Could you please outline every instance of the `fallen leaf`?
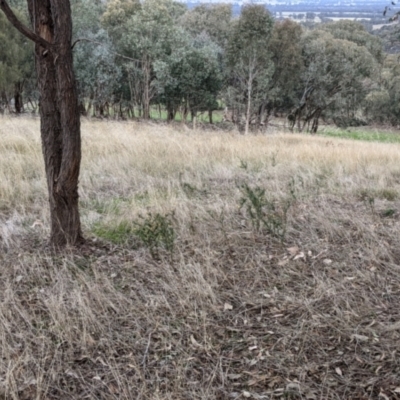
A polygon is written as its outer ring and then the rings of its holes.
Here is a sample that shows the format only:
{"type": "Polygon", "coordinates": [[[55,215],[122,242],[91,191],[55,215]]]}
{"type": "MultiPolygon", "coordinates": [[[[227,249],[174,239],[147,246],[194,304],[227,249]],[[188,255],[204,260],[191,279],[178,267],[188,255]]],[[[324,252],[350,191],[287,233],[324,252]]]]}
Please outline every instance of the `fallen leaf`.
{"type": "Polygon", "coordinates": [[[400,387],[398,387],[394,389],[395,394],[396,393],[400,393],[400,387]]]}
{"type": "Polygon", "coordinates": [[[112,394],[119,394],[119,390],[117,386],[111,383],[108,386],[109,389],[112,394]]]}
{"type": "Polygon", "coordinates": [[[310,391],[306,393],[305,398],[308,400],[316,400],[317,398],[316,394],[314,392],[310,391]]]}
{"type": "Polygon", "coordinates": [[[231,310],[233,310],[233,306],[231,304],[227,303],[225,303],[224,306],[224,311],[231,310]]]}
{"type": "Polygon", "coordinates": [[[305,258],[305,254],[302,252],[301,252],[295,256],[293,260],[302,259],[300,258],[305,258]]]}
{"type": "Polygon", "coordinates": [[[24,382],[24,384],[28,386],[35,385],[37,384],[37,380],[36,379],[32,377],[32,378],[29,379],[24,382]]]}
{"type": "Polygon", "coordinates": [[[284,259],[278,262],[278,266],[284,266],[288,263],[288,259],[284,259]]]}
{"type": "Polygon", "coordinates": [[[294,392],[292,391],[300,392],[300,384],[295,382],[290,382],[292,383],[288,383],[286,387],[286,391],[290,391],[294,392]]]}
{"type": "Polygon", "coordinates": [[[294,247],[287,248],[288,252],[292,255],[290,256],[294,256],[299,252],[299,248],[296,246],[292,246],[294,247]]]}
{"type": "Polygon", "coordinates": [[[201,346],[196,340],[192,334],[190,337],[190,339],[192,344],[198,347],[202,347],[201,346]]]}
{"type": "Polygon", "coordinates": [[[79,379],[79,377],[75,372],[70,369],[69,369],[65,371],[65,374],[72,377],[76,379],[79,379]]]}
{"type": "Polygon", "coordinates": [[[229,374],[227,375],[228,379],[233,380],[237,380],[241,378],[242,376],[242,374],[229,374]]]}
{"type": "Polygon", "coordinates": [[[342,377],[343,375],[341,370],[338,366],[337,368],[336,366],[335,371],[338,375],[342,377]]]}
{"type": "Polygon", "coordinates": [[[259,383],[263,382],[269,378],[269,375],[260,375],[255,377],[249,381],[247,382],[248,386],[253,386],[258,384],[259,383]]]}
{"type": "Polygon", "coordinates": [[[332,264],[333,261],[330,259],[324,259],[323,262],[325,265],[328,265],[332,264]]]}
{"type": "Polygon", "coordinates": [[[32,224],[31,228],[35,228],[37,226],[44,227],[43,223],[39,220],[37,220],[32,224]]]}
{"type": "Polygon", "coordinates": [[[15,280],[16,282],[20,282],[23,278],[23,277],[24,276],[20,275],[16,277],[15,280]]]}
{"type": "Polygon", "coordinates": [[[243,393],[242,393],[245,398],[247,398],[251,397],[251,393],[247,391],[243,391],[243,393]]]}
{"type": "Polygon", "coordinates": [[[351,334],[351,338],[352,342],[354,340],[360,342],[365,342],[369,340],[369,337],[364,335],[353,334],[352,336],[351,334]]]}

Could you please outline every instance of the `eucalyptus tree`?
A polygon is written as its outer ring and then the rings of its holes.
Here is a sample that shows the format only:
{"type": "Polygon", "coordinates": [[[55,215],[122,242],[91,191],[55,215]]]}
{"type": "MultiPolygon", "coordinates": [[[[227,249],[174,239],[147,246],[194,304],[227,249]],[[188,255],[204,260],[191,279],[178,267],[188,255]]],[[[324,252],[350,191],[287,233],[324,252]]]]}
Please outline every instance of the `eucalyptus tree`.
{"type": "Polygon", "coordinates": [[[108,33],[101,24],[101,18],[105,11],[104,5],[100,2],[96,4],[91,0],[79,0],[73,5],[72,10],[74,25],[74,64],[79,90],[81,110],[85,114],[89,112],[92,105],[94,109],[93,112],[103,116],[108,105],[114,103],[118,84],[121,77],[121,68],[116,59],[115,47],[108,33]]]}
{"type": "MultiPolygon", "coordinates": [[[[199,111],[208,111],[210,123],[212,123],[212,111],[218,108],[217,97],[221,89],[223,81],[219,60],[221,49],[204,33],[192,39],[187,39],[185,45],[174,49],[170,56],[163,60],[160,60],[155,63],[156,83],[159,97],[166,106],[168,113],[168,120],[172,120],[179,106],[183,111],[183,121],[185,121],[187,116],[187,111],[191,112],[194,127],[196,123],[196,118],[199,111]]],[[[181,41],[184,42],[184,36],[181,41]]]]}
{"type": "Polygon", "coordinates": [[[303,90],[297,106],[289,116],[293,128],[297,124],[299,131],[303,131],[308,126],[313,134],[317,132],[321,115],[329,109],[339,108],[346,108],[346,101],[356,93],[365,93],[363,86],[364,80],[373,75],[376,70],[377,62],[375,58],[365,47],[344,39],[337,39],[330,33],[321,29],[305,32],[303,39],[303,50],[305,69],[302,78],[303,90]]]}
{"type": "Polygon", "coordinates": [[[82,240],[81,228],[78,204],[78,181],[81,157],[81,143],[78,98],[73,67],[72,44],[72,21],[70,4],[69,0],[27,0],[29,13],[32,23],[32,30],[18,19],[6,0],[0,0],[0,8],[15,28],[35,43],[35,58],[40,99],[41,135],[48,189],[50,208],[51,230],[50,240],[52,245],[59,247],[79,244],[82,240]]]}
{"type": "Polygon", "coordinates": [[[277,21],[274,25],[270,41],[268,47],[271,54],[271,58],[274,65],[274,69],[272,77],[269,82],[269,86],[266,95],[265,104],[263,104],[267,109],[267,117],[274,111],[272,110],[288,111],[295,105],[298,94],[301,89],[301,77],[304,70],[304,62],[302,53],[303,49],[301,43],[303,32],[301,25],[291,20],[287,19],[283,21],[277,21]]]}
{"type": "Polygon", "coordinates": [[[184,13],[178,21],[185,29],[188,32],[194,37],[206,33],[212,41],[222,48],[226,46],[229,36],[232,19],[232,5],[222,3],[220,4],[202,4],[184,13]]]}
{"type": "Polygon", "coordinates": [[[143,118],[147,119],[150,118],[150,105],[157,95],[156,78],[154,67],[155,62],[159,62],[165,60],[173,53],[174,49],[182,46],[181,41],[181,28],[175,25],[175,21],[179,12],[183,12],[181,6],[170,0],[147,0],[142,3],[140,10],[133,15],[125,24],[125,33],[119,44],[120,48],[124,55],[133,60],[128,62],[128,69],[132,82],[132,90],[136,91],[133,96],[140,99],[143,118]]]}
{"type": "Polygon", "coordinates": [[[226,58],[229,76],[230,85],[229,96],[227,96],[227,103],[237,109],[239,115],[244,114],[244,118],[245,126],[244,131],[246,135],[249,131],[250,123],[254,114],[258,112],[259,108],[264,101],[266,92],[273,72],[273,64],[268,46],[273,27],[273,19],[263,5],[248,5],[243,7],[240,17],[237,21],[234,21],[227,46],[226,58]]]}
{"type": "Polygon", "coordinates": [[[365,113],[368,121],[382,123],[390,123],[394,125],[398,125],[400,120],[400,66],[397,55],[387,55],[383,65],[381,77],[378,81],[375,81],[373,86],[367,95],[365,101],[364,106],[365,113]]]}
{"type": "Polygon", "coordinates": [[[330,33],[336,39],[343,39],[354,43],[361,47],[365,47],[376,60],[378,62],[383,62],[385,56],[384,54],[382,40],[378,37],[368,32],[363,25],[355,21],[345,20],[339,20],[341,21],[331,22],[326,24],[322,24],[319,28],[330,33]]]}
{"type": "MultiPolygon", "coordinates": [[[[33,71],[32,47],[31,47],[28,39],[16,30],[12,28],[4,15],[0,13],[0,88],[2,107],[6,107],[10,109],[10,99],[13,98],[14,102],[14,111],[18,114],[22,112],[23,107],[22,92],[28,80],[32,79],[33,71]]],[[[19,12],[17,17],[24,19],[19,12]]]]}
{"type": "Polygon", "coordinates": [[[125,23],[134,15],[138,12],[141,8],[140,0],[109,0],[106,5],[106,8],[101,18],[102,23],[114,40],[119,40],[124,36],[125,32],[125,23]]]}

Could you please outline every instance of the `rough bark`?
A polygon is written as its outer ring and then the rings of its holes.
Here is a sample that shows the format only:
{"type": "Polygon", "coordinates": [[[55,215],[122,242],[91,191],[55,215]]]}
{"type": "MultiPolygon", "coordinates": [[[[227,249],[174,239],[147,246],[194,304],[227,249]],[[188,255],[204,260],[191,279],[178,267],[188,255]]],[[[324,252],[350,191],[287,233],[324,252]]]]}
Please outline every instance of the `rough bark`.
{"type": "Polygon", "coordinates": [[[15,112],[16,114],[20,114],[23,110],[22,92],[23,88],[23,82],[16,82],[14,86],[14,104],[15,112]]]}
{"type": "Polygon", "coordinates": [[[247,106],[246,113],[245,130],[244,134],[246,135],[249,133],[249,129],[251,113],[251,105],[252,85],[252,76],[250,75],[248,83],[247,92],[247,106]]]}
{"type": "Polygon", "coordinates": [[[73,69],[72,51],[71,47],[72,27],[70,4],[69,0],[27,0],[33,31],[23,26],[15,17],[5,1],[0,0],[0,7],[13,25],[26,36],[35,42],[35,59],[40,100],[41,132],[42,145],[48,189],[50,207],[51,233],[50,241],[53,246],[60,247],[79,244],[82,240],[78,203],[78,181],[81,156],[80,120],[77,89],[73,69]]]}
{"type": "Polygon", "coordinates": [[[144,58],[144,59],[142,68],[144,76],[144,81],[143,102],[143,118],[146,119],[150,119],[150,76],[151,70],[150,63],[147,59],[147,57],[144,58]]]}

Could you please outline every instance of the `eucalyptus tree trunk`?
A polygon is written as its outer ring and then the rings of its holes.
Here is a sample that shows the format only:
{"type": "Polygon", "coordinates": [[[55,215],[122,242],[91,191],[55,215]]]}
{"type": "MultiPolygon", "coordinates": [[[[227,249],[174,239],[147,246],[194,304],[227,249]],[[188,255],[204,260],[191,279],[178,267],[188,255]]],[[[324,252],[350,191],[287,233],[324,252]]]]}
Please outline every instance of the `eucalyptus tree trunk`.
{"type": "Polygon", "coordinates": [[[146,119],[150,119],[150,84],[151,76],[150,78],[151,70],[151,66],[147,56],[145,56],[143,62],[142,69],[144,77],[144,81],[143,102],[143,118],[146,119]]]}
{"type": "Polygon", "coordinates": [[[23,25],[15,16],[5,0],[0,0],[0,7],[13,25],[22,33],[30,39],[35,42],[35,58],[37,74],[38,87],[40,94],[40,107],[42,150],[44,157],[50,208],[51,230],[50,243],[56,247],[79,244],[82,240],[80,220],[78,205],[78,181],[81,158],[80,116],[76,83],[73,71],[72,46],[72,25],[70,5],[69,0],[27,0],[33,31],[23,25]]]}
{"type": "Polygon", "coordinates": [[[248,83],[247,94],[247,102],[246,113],[245,126],[245,130],[244,134],[247,135],[249,132],[249,128],[251,112],[251,100],[252,86],[252,82],[250,79],[248,83]]]}
{"type": "Polygon", "coordinates": [[[14,88],[14,103],[15,113],[20,115],[23,110],[22,92],[23,88],[23,82],[19,81],[20,82],[15,83],[14,88]]]}

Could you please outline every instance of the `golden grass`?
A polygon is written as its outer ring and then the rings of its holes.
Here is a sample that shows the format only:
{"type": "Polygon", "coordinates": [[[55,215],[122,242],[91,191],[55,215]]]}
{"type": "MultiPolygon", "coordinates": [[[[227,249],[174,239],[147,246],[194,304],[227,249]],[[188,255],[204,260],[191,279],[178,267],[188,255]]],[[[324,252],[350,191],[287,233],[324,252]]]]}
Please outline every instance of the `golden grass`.
{"type": "Polygon", "coordinates": [[[0,126],[0,297],[0,399],[196,399],[283,398],[324,399],[399,398],[400,368],[396,352],[399,338],[400,271],[399,203],[400,187],[400,145],[356,142],[273,132],[263,135],[245,137],[234,133],[187,130],[181,126],[95,121],[83,121],[83,159],[80,186],[82,221],[86,237],[93,239],[79,251],[53,254],[44,246],[48,230],[48,215],[38,119],[2,118],[0,126]],[[279,220],[288,228],[284,238],[276,238],[272,229],[255,229],[247,209],[239,204],[245,195],[242,187],[263,188],[275,211],[264,211],[263,218],[280,217],[285,202],[291,202],[287,218],[279,220]],[[149,215],[166,216],[176,235],[172,254],[161,247],[153,256],[134,231],[149,215]]]}

